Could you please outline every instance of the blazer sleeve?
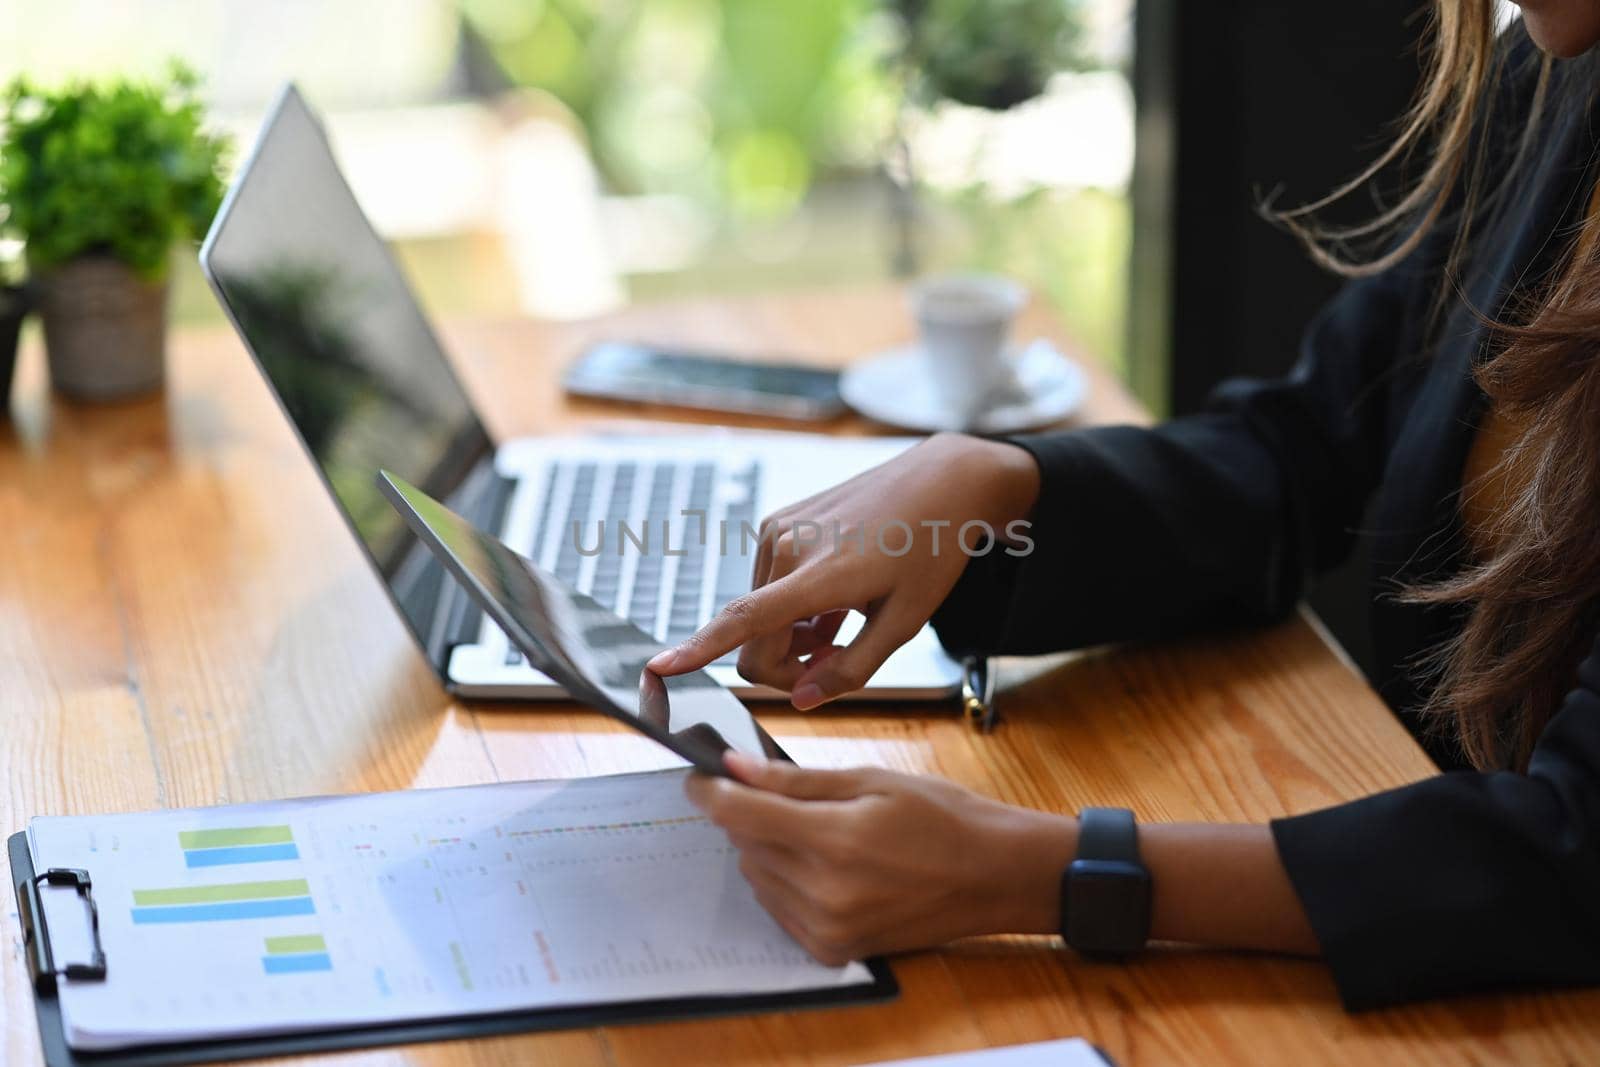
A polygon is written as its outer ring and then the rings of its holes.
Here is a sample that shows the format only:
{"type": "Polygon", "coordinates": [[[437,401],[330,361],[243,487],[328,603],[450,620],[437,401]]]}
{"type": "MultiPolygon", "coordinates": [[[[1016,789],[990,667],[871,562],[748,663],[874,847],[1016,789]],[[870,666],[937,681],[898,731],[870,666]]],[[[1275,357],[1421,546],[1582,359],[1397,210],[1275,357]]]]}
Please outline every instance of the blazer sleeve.
{"type": "Polygon", "coordinates": [[[1041,470],[1041,494],[1030,517],[1031,553],[1017,557],[998,544],[973,560],[931,621],[943,642],[953,653],[1038,653],[1118,641],[1167,638],[1204,628],[1263,622],[1287,613],[1301,597],[1309,577],[1344,558],[1361,513],[1380,476],[1387,450],[1388,376],[1418,342],[1409,335],[1425,314],[1441,240],[1431,235],[1411,257],[1379,275],[1349,283],[1312,322],[1293,372],[1281,380],[1225,382],[1204,412],[1150,428],[1119,426],[1006,438],[1031,453],[1041,470]]]}
{"type": "MultiPolygon", "coordinates": [[[[973,561],[931,621],[951,652],[1028,654],[1127,640],[1164,638],[1207,628],[1269,621],[1290,611],[1312,578],[1348,555],[1359,518],[1381,475],[1392,421],[1391,390],[1418,366],[1435,295],[1463,207],[1459,194],[1407,259],[1377,275],[1351,282],[1324,308],[1305,334],[1295,369],[1284,380],[1224,382],[1205,412],[1152,428],[1114,427],[1008,438],[1032,454],[1042,471],[1042,493],[1031,518],[1032,552],[1015,558],[998,545],[973,561]]],[[[1498,41],[1504,55],[1492,114],[1522,116],[1538,97],[1543,57],[1517,21],[1498,41]]],[[[1522,122],[1492,123],[1476,131],[1494,167],[1509,163],[1521,146],[1522,122]]]]}
{"type": "Polygon", "coordinates": [[[1362,1010],[1455,993],[1526,986],[1591,985],[1600,983],[1600,645],[1599,638],[1578,671],[1578,683],[1541,735],[1526,774],[1453,772],[1327,810],[1275,821],[1272,826],[1279,853],[1315,931],[1347,1009],[1362,1010]]]}

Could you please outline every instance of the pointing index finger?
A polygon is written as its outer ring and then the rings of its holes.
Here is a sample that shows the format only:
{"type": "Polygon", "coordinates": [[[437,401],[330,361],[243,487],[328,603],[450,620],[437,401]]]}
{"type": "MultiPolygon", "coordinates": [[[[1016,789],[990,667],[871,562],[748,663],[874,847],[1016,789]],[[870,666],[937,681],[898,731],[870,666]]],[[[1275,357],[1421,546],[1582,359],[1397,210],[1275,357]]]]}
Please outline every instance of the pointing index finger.
{"type": "Polygon", "coordinates": [[[795,574],[737,597],[715,617],[677,646],[657,654],[647,664],[650,670],[661,675],[677,675],[702,668],[754,638],[790,627],[796,621],[809,618],[833,607],[812,582],[798,580],[795,574]]]}

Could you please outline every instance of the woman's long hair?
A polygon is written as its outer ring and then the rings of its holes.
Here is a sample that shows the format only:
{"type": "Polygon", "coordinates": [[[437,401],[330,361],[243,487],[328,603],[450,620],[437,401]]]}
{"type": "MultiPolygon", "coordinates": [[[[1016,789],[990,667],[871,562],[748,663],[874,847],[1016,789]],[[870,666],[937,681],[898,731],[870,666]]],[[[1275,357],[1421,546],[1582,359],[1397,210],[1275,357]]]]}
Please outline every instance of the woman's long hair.
{"type": "MultiPolygon", "coordinates": [[[[1477,767],[1526,767],[1534,743],[1574,682],[1573,673],[1600,622],[1600,261],[1600,201],[1594,201],[1549,279],[1512,298],[1491,326],[1490,350],[1476,368],[1476,379],[1514,436],[1485,479],[1507,489],[1481,541],[1489,547],[1456,575],[1405,590],[1412,602],[1452,606],[1463,612],[1464,624],[1454,637],[1427,655],[1421,665],[1431,686],[1423,712],[1438,724],[1452,724],[1463,754],[1477,767]]],[[[1453,297],[1469,249],[1471,224],[1509,183],[1548,109],[1559,103],[1588,106],[1593,79],[1552,77],[1552,66],[1575,61],[1543,61],[1526,115],[1499,115],[1495,125],[1522,131],[1513,164],[1488,175],[1483,165],[1494,85],[1506,50],[1497,47],[1493,0],[1436,0],[1424,82],[1393,143],[1366,171],[1317,202],[1275,216],[1301,237],[1319,263],[1347,277],[1376,273],[1406,258],[1440,220],[1458,227],[1439,291],[1453,297]],[[1426,152],[1424,168],[1394,204],[1358,226],[1328,227],[1318,221],[1323,209],[1376,182],[1379,172],[1426,152]],[[1361,253],[1385,240],[1383,252],[1361,253]]]]}

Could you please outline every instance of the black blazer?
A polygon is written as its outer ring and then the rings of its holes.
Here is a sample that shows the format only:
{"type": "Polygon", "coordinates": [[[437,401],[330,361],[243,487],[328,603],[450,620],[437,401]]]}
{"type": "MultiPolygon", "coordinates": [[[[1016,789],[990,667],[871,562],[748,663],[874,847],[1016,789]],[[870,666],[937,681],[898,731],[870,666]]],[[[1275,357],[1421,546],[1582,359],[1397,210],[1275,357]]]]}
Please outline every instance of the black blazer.
{"type": "MultiPolygon", "coordinates": [[[[1359,536],[1373,549],[1371,626],[1381,667],[1380,692],[1448,773],[1388,793],[1272,823],[1277,845],[1348,1008],[1363,1009],[1478,988],[1600,983],[1600,642],[1582,666],[1565,704],[1542,735],[1527,774],[1462,771],[1456,746],[1417,728],[1419,690],[1407,665],[1452,632],[1454,613],[1404,604],[1387,595],[1400,585],[1453,572],[1465,559],[1457,492],[1484,398],[1469,375],[1485,346],[1485,331],[1458,302],[1437,311],[1444,264],[1456,226],[1449,223],[1393,270],[1349,284],[1311,323],[1295,370],[1281,381],[1235,381],[1219,387],[1207,412],[1152,428],[1113,427],[1015,438],[1039,462],[1044,483],[1032,520],[1033,555],[1018,560],[997,552],[973,561],[933,622],[952,651],[1029,653],[1182,634],[1280,618],[1293,609],[1317,574],[1341,562],[1359,536]],[[1360,529],[1369,500],[1374,517],[1360,529]]],[[[1474,224],[1465,291],[1477,308],[1496,314],[1515,285],[1546,277],[1562,250],[1563,229],[1580,219],[1594,182],[1595,139],[1586,102],[1542,118],[1538,143],[1486,217],[1474,224]]],[[[1507,167],[1525,119],[1537,57],[1519,26],[1506,33],[1510,47],[1489,138],[1491,169],[1507,167]]]]}

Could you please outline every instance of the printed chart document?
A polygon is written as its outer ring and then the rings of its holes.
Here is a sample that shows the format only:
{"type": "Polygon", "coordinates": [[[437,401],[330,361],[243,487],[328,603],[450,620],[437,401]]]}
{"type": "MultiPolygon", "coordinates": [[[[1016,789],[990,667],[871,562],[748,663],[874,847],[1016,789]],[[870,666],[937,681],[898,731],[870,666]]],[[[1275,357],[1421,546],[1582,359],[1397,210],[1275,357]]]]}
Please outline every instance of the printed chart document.
{"type": "MultiPolygon", "coordinates": [[[[353,796],[116,816],[36,818],[28,828],[35,867],[85,867],[92,876],[109,970],[106,982],[62,982],[60,995],[68,1042],[81,1050],[248,1036],[531,1009],[689,997],[798,992],[871,984],[871,972],[860,962],[833,969],[815,962],[763,911],[737,869],[737,858],[725,836],[687,803],[682,770],[647,774],[353,796]]],[[[49,890],[44,903],[59,958],[74,958],[74,915],[86,941],[87,923],[69,892],[49,890]]]]}

